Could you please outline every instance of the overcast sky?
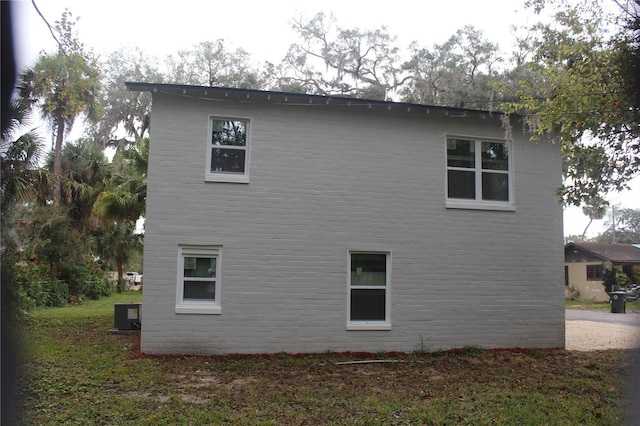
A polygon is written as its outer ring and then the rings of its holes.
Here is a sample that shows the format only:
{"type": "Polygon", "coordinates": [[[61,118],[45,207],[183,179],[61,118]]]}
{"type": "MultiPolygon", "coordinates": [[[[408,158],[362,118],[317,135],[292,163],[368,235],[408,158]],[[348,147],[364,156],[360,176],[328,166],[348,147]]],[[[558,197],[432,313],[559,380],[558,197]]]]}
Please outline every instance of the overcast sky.
{"type": "MultiPolygon", "coordinates": [[[[524,0],[479,0],[379,2],[348,0],[321,0],[317,1],[287,0],[254,1],[186,0],[167,2],[144,0],[36,0],[39,9],[52,26],[66,8],[80,20],[76,27],[83,43],[98,53],[109,53],[122,47],[135,46],[159,59],[203,41],[212,41],[222,38],[233,48],[244,48],[258,65],[265,61],[279,63],[292,43],[296,41],[295,33],[291,29],[291,19],[297,16],[311,17],[319,12],[333,13],[341,27],[368,29],[375,29],[386,26],[390,34],[397,36],[397,46],[405,49],[413,40],[426,47],[444,42],[459,29],[469,24],[483,31],[488,40],[499,44],[506,55],[513,45],[512,25],[525,27],[538,19],[522,7],[524,0]]],[[[19,68],[32,65],[41,51],[54,52],[57,47],[48,29],[29,0],[14,1],[14,26],[19,68]]],[[[565,235],[581,234],[589,221],[578,208],[565,209],[565,235]]],[[[632,192],[611,195],[608,200],[623,207],[640,208],[640,183],[637,178],[632,192]]],[[[591,225],[589,235],[594,235],[601,231],[604,221],[597,221],[591,225]]]]}
{"type": "MultiPolygon", "coordinates": [[[[511,46],[510,26],[530,21],[517,0],[484,0],[379,2],[344,0],[303,1],[299,0],[241,1],[236,2],[215,0],[208,1],[186,0],[175,2],[165,2],[142,0],[113,0],[109,1],[75,0],[36,0],[39,9],[51,24],[58,19],[66,8],[81,19],[77,26],[81,38],[87,46],[106,51],[114,50],[121,46],[134,45],[141,47],[144,51],[161,57],[200,42],[223,38],[235,46],[246,50],[258,61],[279,62],[296,36],[291,29],[291,19],[301,14],[310,17],[319,12],[334,13],[342,26],[375,29],[385,25],[391,34],[398,36],[398,44],[403,47],[416,40],[427,46],[443,42],[466,24],[484,30],[490,40],[503,44],[507,51],[511,46]]],[[[24,33],[23,46],[27,62],[43,49],[49,51],[56,46],[30,1],[21,1],[16,4],[21,24],[15,27],[24,33]]]]}

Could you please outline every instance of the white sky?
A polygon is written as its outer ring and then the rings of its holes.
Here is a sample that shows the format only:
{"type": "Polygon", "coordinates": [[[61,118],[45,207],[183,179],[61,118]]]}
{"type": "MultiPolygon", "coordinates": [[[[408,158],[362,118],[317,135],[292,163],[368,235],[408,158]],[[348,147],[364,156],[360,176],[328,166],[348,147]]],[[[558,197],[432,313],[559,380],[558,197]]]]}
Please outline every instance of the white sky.
{"type": "MultiPolygon", "coordinates": [[[[135,45],[154,55],[162,56],[203,41],[211,41],[223,38],[235,46],[246,50],[258,61],[280,62],[295,37],[290,24],[292,18],[301,14],[310,17],[321,11],[335,14],[341,26],[375,30],[385,24],[391,33],[398,36],[399,45],[405,47],[415,39],[428,46],[443,42],[465,25],[473,25],[485,31],[488,38],[495,42],[505,41],[505,49],[511,48],[510,24],[526,22],[528,15],[519,8],[520,1],[508,0],[407,1],[397,5],[379,2],[348,0],[303,1],[299,0],[241,1],[213,1],[184,0],[177,2],[164,2],[144,0],[117,0],[105,1],[83,0],[36,0],[38,7],[51,24],[60,17],[65,7],[81,19],[77,26],[81,38],[88,47],[110,51],[122,46],[135,45]]],[[[46,28],[29,1],[16,1],[23,22],[28,25],[17,28],[25,31],[25,51],[32,55],[42,49],[50,50],[56,47],[46,28]]]]}
{"type": "MultiPolygon", "coordinates": [[[[443,42],[465,25],[471,25],[483,31],[488,40],[499,44],[505,54],[511,51],[513,39],[511,25],[525,26],[538,20],[530,12],[523,9],[524,0],[480,0],[380,2],[352,0],[322,0],[317,2],[300,0],[248,0],[235,2],[215,0],[184,0],[176,2],[167,2],[144,0],[36,0],[37,6],[52,26],[66,8],[80,20],[76,27],[82,42],[99,53],[107,53],[123,47],[136,46],[159,59],[203,41],[212,41],[222,38],[233,48],[244,48],[258,64],[267,61],[278,63],[284,57],[290,44],[296,41],[295,33],[291,29],[291,18],[301,15],[311,17],[320,11],[335,15],[340,26],[349,28],[376,29],[384,25],[391,35],[397,36],[397,45],[404,50],[413,40],[426,47],[443,42]]],[[[54,52],[56,46],[51,34],[29,0],[14,1],[14,26],[19,69],[33,64],[41,51],[54,52]]],[[[565,209],[564,235],[581,234],[589,221],[579,208],[565,209]]],[[[632,192],[611,195],[608,200],[621,207],[640,208],[640,179],[635,180],[632,192]]],[[[587,235],[595,235],[602,231],[603,221],[594,221],[587,235]]]]}

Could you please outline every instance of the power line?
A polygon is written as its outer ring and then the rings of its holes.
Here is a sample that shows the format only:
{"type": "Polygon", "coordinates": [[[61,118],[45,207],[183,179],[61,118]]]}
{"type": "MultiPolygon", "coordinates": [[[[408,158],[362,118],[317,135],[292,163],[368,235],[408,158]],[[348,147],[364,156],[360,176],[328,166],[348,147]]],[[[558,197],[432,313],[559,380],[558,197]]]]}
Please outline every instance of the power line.
{"type": "Polygon", "coordinates": [[[62,44],[58,39],[55,34],[54,30],[47,20],[41,12],[38,7],[35,1],[36,0],[32,0],[32,3],[35,9],[38,14],[42,19],[48,28],[51,33],[52,36],[56,42],[59,46],[62,53],[65,54],[64,48],[62,44]]]}

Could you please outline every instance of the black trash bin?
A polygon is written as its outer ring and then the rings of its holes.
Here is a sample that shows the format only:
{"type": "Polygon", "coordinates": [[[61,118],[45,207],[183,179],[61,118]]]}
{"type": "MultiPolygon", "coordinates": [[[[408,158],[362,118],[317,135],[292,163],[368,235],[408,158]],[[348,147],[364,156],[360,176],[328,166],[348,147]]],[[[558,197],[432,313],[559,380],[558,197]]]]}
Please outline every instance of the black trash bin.
{"type": "Polygon", "coordinates": [[[626,313],[626,293],[623,291],[614,291],[607,294],[610,296],[611,310],[612,313],[626,313]]]}

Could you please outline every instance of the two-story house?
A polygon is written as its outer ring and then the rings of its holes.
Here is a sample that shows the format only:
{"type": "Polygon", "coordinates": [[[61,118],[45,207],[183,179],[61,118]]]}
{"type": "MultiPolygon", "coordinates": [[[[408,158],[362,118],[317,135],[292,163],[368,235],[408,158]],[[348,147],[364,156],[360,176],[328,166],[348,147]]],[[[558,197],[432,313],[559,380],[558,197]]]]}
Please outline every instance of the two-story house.
{"type": "Polygon", "coordinates": [[[561,184],[561,159],[559,146],[543,141],[531,142],[518,117],[479,111],[380,101],[251,90],[144,83],[126,83],[130,91],[151,91],[153,98],[145,240],[142,351],[149,354],[189,353],[202,354],[348,351],[404,351],[445,349],[470,345],[488,348],[513,347],[564,348],[564,311],[562,211],[553,192],[561,184]]]}

